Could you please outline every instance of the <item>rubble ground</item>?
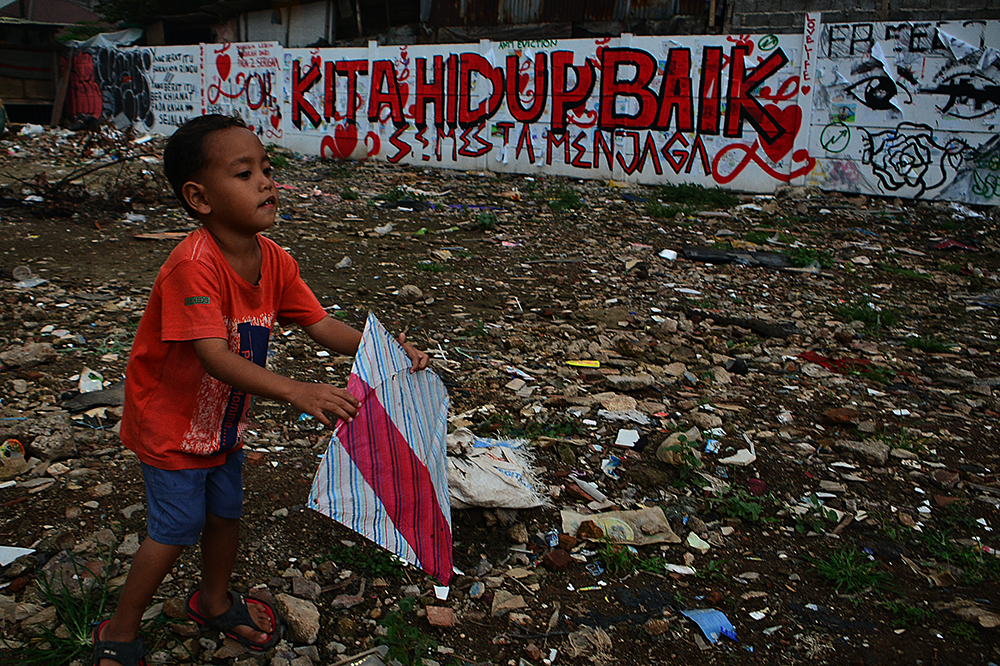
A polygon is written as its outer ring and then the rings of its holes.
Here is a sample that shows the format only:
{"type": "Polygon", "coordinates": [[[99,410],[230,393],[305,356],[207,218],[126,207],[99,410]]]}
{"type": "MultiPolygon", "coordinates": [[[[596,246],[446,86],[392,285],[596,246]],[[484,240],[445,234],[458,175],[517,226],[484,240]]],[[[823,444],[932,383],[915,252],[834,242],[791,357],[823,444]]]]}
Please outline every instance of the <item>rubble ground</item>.
{"type": "MultiPolygon", "coordinates": [[[[269,655],[252,654],[187,622],[183,600],[198,581],[198,549],[190,549],[158,594],[142,631],[153,663],[328,664],[384,643],[399,663],[482,664],[616,663],[951,664],[1000,662],[998,318],[1000,299],[997,211],[943,203],[853,197],[788,187],[764,196],[535,176],[475,173],[308,159],[271,149],[281,196],[280,220],[268,234],[296,257],[304,277],[330,313],[360,328],[369,310],[430,354],[451,395],[450,429],[467,427],[480,436],[527,439],[546,506],[523,510],[474,508],[453,511],[456,576],[446,600],[436,598],[432,579],[402,566],[346,529],[304,508],[317,462],[331,433],[282,404],[258,399],[247,439],[245,521],[235,588],[274,599],[291,626],[285,640],[269,655]],[[561,512],[594,513],[661,508],[673,539],[630,548],[611,540],[593,519],[568,534],[561,512]],[[717,609],[732,623],[736,637],[711,642],[682,610],[717,609]]],[[[145,507],[139,464],[114,434],[129,347],[159,265],[194,223],[182,213],[159,174],[162,138],[143,141],[106,127],[90,135],[56,131],[0,138],[0,438],[24,444],[24,461],[8,444],[0,471],[0,546],[34,549],[3,568],[0,592],[4,661],[72,639],[68,619],[46,593],[45,581],[75,580],[72,591],[120,585],[144,531],[145,507]],[[61,576],[77,561],[87,572],[61,576]]],[[[272,339],[270,367],[281,374],[345,385],[352,360],[319,352],[300,330],[288,327],[272,339]]]]}

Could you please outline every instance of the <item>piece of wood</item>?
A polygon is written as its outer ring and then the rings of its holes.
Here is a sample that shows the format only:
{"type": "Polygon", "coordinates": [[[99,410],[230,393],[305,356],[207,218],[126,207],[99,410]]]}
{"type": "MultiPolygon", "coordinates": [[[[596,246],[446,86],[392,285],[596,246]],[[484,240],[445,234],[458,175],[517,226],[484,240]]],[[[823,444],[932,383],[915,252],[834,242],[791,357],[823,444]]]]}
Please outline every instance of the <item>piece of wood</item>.
{"type": "Polygon", "coordinates": [[[66,98],[73,64],[77,50],[74,46],[71,50],[67,60],[67,65],[65,73],[61,80],[57,82],[57,93],[53,105],[52,113],[50,121],[50,126],[57,126],[62,118],[62,113],[66,98]]]}

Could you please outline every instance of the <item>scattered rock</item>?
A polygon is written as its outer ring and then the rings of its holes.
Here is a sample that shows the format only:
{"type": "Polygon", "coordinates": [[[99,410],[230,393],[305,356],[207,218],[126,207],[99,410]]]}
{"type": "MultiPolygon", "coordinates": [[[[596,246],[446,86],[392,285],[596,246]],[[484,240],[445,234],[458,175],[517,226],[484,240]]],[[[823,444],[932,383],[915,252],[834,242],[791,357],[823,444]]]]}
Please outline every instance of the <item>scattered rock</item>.
{"type": "Polygon", "coordinates": [[[319,633],[319,623],[320,615],[316,605],[309,601],[285,594],[277,594],[276,599],[278,606],[278,610],[287,623],[289,639],[294,642],[311,644],[315,642],[319,633]]]}

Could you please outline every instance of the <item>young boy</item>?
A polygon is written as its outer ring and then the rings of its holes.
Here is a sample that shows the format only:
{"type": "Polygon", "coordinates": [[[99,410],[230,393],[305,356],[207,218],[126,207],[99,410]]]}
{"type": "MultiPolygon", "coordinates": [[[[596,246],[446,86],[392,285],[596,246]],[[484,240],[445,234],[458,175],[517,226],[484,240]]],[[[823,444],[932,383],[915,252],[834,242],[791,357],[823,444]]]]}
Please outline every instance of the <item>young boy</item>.
{"type": "MultiPolygon", "coordinates": [[[[135,556],[115,614],[94,629],[94,665],[103,666],[145,664],[144,649],[138,635],[141,616],[184,547],[202,541],[202,582],[188,600],[188,616],[255,650],[267,650],[280,640],[280,621],[270,604],[228,591],[238,547],[239,518],[242,510],[241,441],[250,394],[287,402],[329,427],[336,418],[349,420],[356,414],[357,400],[344,390],[325,384],[294,381],[264,368],[273,323],[298,323],[315,342],[339,354],[355,354],[362,334],[328,315],[300,277],[296,262],[274,242],[258,234],[273,226],[278,200],[268,156],[257,136],[238,118],[212,114],[188,121],[169,140],[163,157],[168,180],[187,211],[203,224],[177,246],[159,272],[136,336],[126,374],[126,397],[120,438],[141,460],[148,505],[148,536],[135,556]]],[[[399,336],[415,371],[426,368],[430,359],[399,336]]]]}

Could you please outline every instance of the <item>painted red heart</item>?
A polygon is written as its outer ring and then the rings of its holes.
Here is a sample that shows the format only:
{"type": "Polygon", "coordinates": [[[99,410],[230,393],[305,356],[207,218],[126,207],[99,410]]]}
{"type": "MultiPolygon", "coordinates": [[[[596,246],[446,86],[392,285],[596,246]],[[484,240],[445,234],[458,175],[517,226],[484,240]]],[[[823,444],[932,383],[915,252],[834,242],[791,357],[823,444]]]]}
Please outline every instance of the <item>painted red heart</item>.
{"type": "Polygon", "coordinates": [[[806,86],[802,86],[801,89],[802,94],[808,95],[811,91],[811,87],[807,85],[806,86]]]}
{"type": "Polygon", "coordinates": [[[336,127],[333,137],[329,136],[323,137],[321,144],[321,157],[325,157],[328,149],[331,154],[330,156],[341,159],[349,159],[358,144],[357,126],[353,124],[345,123],[336,127]]]}
{"type": "Polygon", "coordinates": [[[280,114],[275,114],[271,116],[270,121],[273,127],[277,130],[279,126],[281,118],[280,114]]]}
{"type": "Polygon", "coordinates": [[[218,55],[216,58],[216,66],[219,74],[223,80],[227,79],[231,71],[231,57],[227,54],[223,53],[218,55]]]}
{"type": "Polygon", "coordinates": [[[761,147],[770,160],[775,163],[779,161],[790,152],[801,125],[802,117],[801,108],[797,105],[791,105],[782,110],[777,105],[769,104],[764,107],[767,111],[785,131],[777,139],[769,143],[763,135],[759,135],[761,147]]]}

